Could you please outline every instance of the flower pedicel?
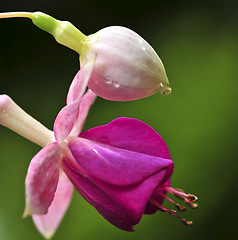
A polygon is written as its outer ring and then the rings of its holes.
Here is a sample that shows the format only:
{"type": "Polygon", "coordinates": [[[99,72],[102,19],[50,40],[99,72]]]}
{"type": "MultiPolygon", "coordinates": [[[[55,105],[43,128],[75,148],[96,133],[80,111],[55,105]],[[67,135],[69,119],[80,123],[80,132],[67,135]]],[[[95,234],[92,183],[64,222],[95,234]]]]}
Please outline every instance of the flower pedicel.
{"type": "Polygon", "coordinates": [[[30,12],[13,12],[11,13],[0,13],[0,18],[23,17],[30,18],[35,25],[53,35],[57,42],[74,50],[80,54],[80,65],[83,66],[96,56],[96,59],[91,76],[88,83],[88,87],[97,95],[108,100],[119,101],[123,101],[134,100],[146,97],[158,92],[164,95],[169,95],[171,90],[164,67],[159,57],[150,45],[141,37],[136,33],[129,29],[124,27],[114,26],[105,28],[92,35],[86,36],[69,22],[65,21],[59,21],[48,15],[40,12],[28,13],[30,12]]]}
{"type": "Polygon", "coordinates": [[[75,77],[71,85],[67,98],[67,104],[59,113],[54,124],[54,132],[50,131],[26,113],[6,95],[0,95],[0,123],[44,148],[31,160],[28,170],[25,183],[26,193],[26,204],[24,216],[32,215],[33,220],[37,228],[45,238],[50,238],[56,230],[71,200],[73,185],[82,196],[109,222],[119,228],[128,231],[133,231],[133,227],[138,224],[143,214],[152,214],[159,210],[170,214],[178,218],[186,225],[191,225],[192,222],[179,217],[175,210],[166,208],[162,205],[165,198],[180,211],[184,211],[185,207],[180,205],[166,195],[167,192],[182,200],[192,208],[197,208],[197,199],[194,195],[185,193],[181,190],[172,188],[170,184],[170,179],[173,172],[174,164],[169,155],[168,147],[158,133],[146,124],[136,119],[128,118],[118,118],[107,124],[81,132],[83,125],[90,107],[96,96],[91,90],[84,94],[88,80],[92,73],[95,60],[87,63],[75,77]]]}

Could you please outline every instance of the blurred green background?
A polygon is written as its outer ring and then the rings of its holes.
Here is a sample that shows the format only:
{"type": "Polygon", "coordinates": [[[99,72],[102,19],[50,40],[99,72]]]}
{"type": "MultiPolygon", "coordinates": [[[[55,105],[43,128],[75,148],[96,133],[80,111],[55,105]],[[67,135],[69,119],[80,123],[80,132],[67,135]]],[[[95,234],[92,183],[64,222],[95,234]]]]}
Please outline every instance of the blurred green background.
{"type": "MultiPolygon", "coordinates": [[[[168,145],[175,164],[175,169],[172,179],[172,186],[182,188],[199,196],[199,209],[189,210],[182,215],[195,222],[193,227],[186,227],[173,217],[159,212],[152,216],[144,216],[134,233],[125,232],[114,227],[105,220],[75,191],[72,202],[64,219],[53,239],[83,240],[100,239],[108,240],[203,239],[225,239],[238,237],[237,228],[238,224],[236,207],[237,191],[237,123],[238,51],[237,8],[236,1],[217,1],[155,0],[86,1],[78,0],[58,1],[54,0],[24,1],[8,0],[0,3],[0,12],[22,10],[31,11],[40,10],[62,20],[69,20],[85,34],[91,34],[108,25],[121,25],[131,28],[142,36],[152,45],[163,60],[173,91],[170,96],[155,95],[145,99],[124,103],[107,101],[99,98],[90,112],[85,129],[106,123],[119,116],[135,117],[147,123],[160,133],[168,145]]],[[[56,43],[53,37],[38,29],[27,19],[0,20],[0,93],[5,93],[12,97],[23,109],[51,129],[58,111],[64,106],[68,88],[79,67],[78,54],[56,43]]],[[[0,126],[0,240],[37,240],[42,238],[33,225],[30,217],[24,220],[21,217],[24,207],[24,180],[29,162],[40,148],[7,129],[0,126]]]]}

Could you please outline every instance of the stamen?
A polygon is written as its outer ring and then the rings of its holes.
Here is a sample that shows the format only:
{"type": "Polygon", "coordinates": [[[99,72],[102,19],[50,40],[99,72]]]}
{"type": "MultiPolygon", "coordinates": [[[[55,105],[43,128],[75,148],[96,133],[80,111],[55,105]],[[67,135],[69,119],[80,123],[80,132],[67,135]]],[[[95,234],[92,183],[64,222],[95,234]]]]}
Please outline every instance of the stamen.
{"type": "MultiPolygon", "coordinates": [[[[190,207],[194,209],[198,207],[198,204],[194,203],[199,199],[194,195],[192,194],[186,194],[183,190],[179,189],[175,189],[170,187],[164,186],[159,186],[159,187],[156,191],[157,194],[166,199],[170,202],[175,205],[176,208],[180,211],[185,211],[186,209],[185,207],[180,205],[170,198],[163,192],[166,191],[170,193],[176,197],[183,201],[190,207]]],[[[190,226],[194,223],[192,221],[188,221],[184,218],[182,218],[179,216],[178,216],[176,211],[172,209],[167,209],[160,203],[155,200],[156,199],[150,198],[149,202],[159,209],[160,210],[174,216],[180,220],[181,222],[187,226],[190,226]]]]}
{"type": "Polygon", "coordinates": [[[175,210],[169,210],[169,208],[166,212],[169,214],[173,215],[174,216],[180,220],[181,220],[181,222],[187,226],[190,226],[194,223],[192,221],[188,220],[188,221],[184,218],[182,218],[177,215],[175,210]]]}
{"type": "MultiPolygon", "coordinates": [[[[165,190],[172,194],[176,197],[183,201],[190,207],[194,209],[198,207],[198,204],[193,203],[196,202],[198,199],[195,195],[191,194],[186,194],[183,190],[179,189],[174,189],[170,187],[163,187],[164,189],[165,190]]],[[[160,191],[159,194],[161,195],[160,191]]]]}
{"type": "MultiPolygon", "coordinates": [[[[174,194],[174,196],[185,202],[189,207],[194,209],[198,207],[198,204],[194,203],[194,199],[193,201],[191,201],[188,199],[184,197],[177,194],[174,194]]],[[[196,199],[195,201],[197,201],[196,199]]]]}
{"type": "Polygon", "coordinates": [[[180,192],[184,193],[186,192],[182,189],[178,188],[174,188],[174,190],[176,190],[180,192]]]}
{"type": "Polygon", "coordinates": [[[149,202],[155,206],[160,210],[164,212],[167,210],[169,209],[166,209],[163,205],[156,201],[152,198],[150,198],[149,202]]]}
{"type": "Polygon", "coordinates": [[[174,195],[177,194],[181,196],[188,197],[188,193],[187,195],[183,190],[169,187],[163,187],[164,189],[174,195]]]}
{"type": "Polygon", "coordinates": [[[173,204],[174,204],[177,209],[178,210],[182,212],[186,210],[186,207],[184,206],[182,206],[174,201],[174,200],[171,199],[167,196],[161,192],[159,192],[159,194],[173,204]]]}
{"type": "Polygon", "coordinates": [[[178,210],[182,212],[185,211],[186,211],[186,207],[184,206],[182,206],[177,203],[176,202],[175,206],[178,210]]]}
{"type": "Polygon", "coordinates": [[[183,201],[186,201],[186,198],[178,194],[174,193],[173,195],[179,199],[183,201]]]}
{"type": "Polygon", "coordinates": [[[163,212],[167,213],[177,218],[184,224],[187,226],[191,226],[193,223],[193,222],[189,220],[188,222],[185,218],[183,218],[179,217],[176,212],[175,210],[168,209],[166,208],[161,204],[156,201],[152,198],[148,201],[156,207],[163,212]]]}

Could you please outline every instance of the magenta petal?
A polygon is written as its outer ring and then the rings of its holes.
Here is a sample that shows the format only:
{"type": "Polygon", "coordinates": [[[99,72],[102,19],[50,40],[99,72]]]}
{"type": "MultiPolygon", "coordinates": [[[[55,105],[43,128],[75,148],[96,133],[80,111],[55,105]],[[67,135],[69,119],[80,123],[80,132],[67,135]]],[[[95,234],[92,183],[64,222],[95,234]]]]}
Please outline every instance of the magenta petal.
{"type": "Polygon", "coordinates": [[[148,203],[150,198],[158,187],[168,183],[173,171],[173,163],[170,159],[168,149],[161,137],[150,127],[144,123],[135,119],[125,118],[119,118],[104,126],[94,128],[80,134],[80,138],[70,139],[68,143],[69,148],[75,160],[78,164],[71,164],[70,159],[64,158],[62,165],[64,170],[76,188],[82,196],[98,210],[101,215],[114,225],[120,228],[128,231],[132,231],[134,226],[139,222],[144,212],[152,213],[153,209],[147,209],[148,203]]]}
{"type": "MultiPolygon", "coordinates": [[[[136,119],[126,118],[118,118],[107,124],[103,126],[100,126],[93,128],[81,133],[80,136],[81,137],[114,146],[121,148],[139,152],[168,159],[170,158],[169,150],[166,144],[159,134],[152,128],[146,124],[136,119]]],[[[150,204],[147,205],[146,213],[151,214],[157,211],[155,207],[150,204]]],[[[164,202],[162,196],[156,196],[154,198],[160,203],[164,202]]],[[[168,167],[167,175],[171,174],[173,170],[173,164],[168,167]]],[[[165,177],[169,180],[163,185],[170,185],[169,178],[165,177]]]]}
{"type": "Polygon", "coordinates": [[[79,108],[80,103],[80,99],[78,99],[78,100],[70,104],[65,106],[59,113],[55,121],[54,126],[54,132],[56,140],[60,143],[64,141],[71,131],[74,125],[75,120],[77,119],[79,108]]]}
{"type": "Polygon", "coordinates": [[[127,150],[120,148],[85,139],[81,138],[76,138],[69,140],[68,145],[71,152],[79,166],[85,170],[89,175],[99,180],[112,184],[120,186],[130,185],[135,184],[142,181],[149,176],[153,175],[160,170],[167,167],[173,163],[170,159],[166,159],[150,155],[127,150]]]}
{"type": "Polygon", "coordinates": [[[72,136],[78,136],[82,129],[87,116],[90,108],[94,101],[96,97],[96,94],[95,94],[89,89],[85,95],[83,97],[81,101],[79,110],[78,117],[74,124],[74,126],[71,133],[69,134],[72,136]]]}
{"type": "Polygon", "coordinates": [[[96,56],[93,59],[81,67],[81,68],[76,75],[71,84],[67,97],[67,104],[70,104],[75,101],[79,98],[81,99],[82,98],[84,93],[92,71],[94,64],[95,64],[96,56]]]}
{"type": "MultiPolygon", "coordinates": [[[[66,161],[63,161],[64,167],[63,165],[64,170],[71,180],[75,187],[79,192],[90,204],[94,206],[101,215],[111,223],[117,227],[124,230],[129,231],[133,231],[133,227],[139,222],[145,210],[148,200],[152,194],[157,185],[164,180],[164,177],[166,173],[166,169],[160,169],[151,176],[147,176],[143,181],[137,183],[137,184],[125,186],[116,186],[112,184],[108,183],[102,182],[86,174],[77,171],[68,165],[66,161]]],[[[124,169],[124,178],[129,177],[126,169],[124,169]]],[[[107,169],[103,172],[106,173],[107,169]]]]}
{"type": "Polygon", "coordinates": [[[166,144],[159,134],[151,127],[145,123],[139,120],[131,118],[121,117],[116,119],[105,125],[100,126],[93,128],[81,133],[80,137],[89,139],[95,141],[124,149],[151,155],[168,159],[170,159],[170,156],[168,148],[166,144]]]}
{"type": "Polygon", "coordinates": [[[57,188],[54,199],[52,203],[49,208],[48,213],[44,215],[33,215],[33,220],[37,228],[42,235],[47,239],[52,237],[59,225],[68,207],[72,197],[73,187],[71,183],[68,179],[66,175],[62,172],[60,176],[59,182],[57,188]]]}
{"type": "Polygon", "coordinates": [[[54,197],[55,192],[57,187],[59,175],[59,169],[58,165],[60,158],[60,148],[59,144],[55,142],[43,148],[31,161],[28,170],[25,183],[26,193],[26,205],[25,209],[24,216],[35,214],[43,214],[47,213],[48,209],[52,202],[54,197]]]}

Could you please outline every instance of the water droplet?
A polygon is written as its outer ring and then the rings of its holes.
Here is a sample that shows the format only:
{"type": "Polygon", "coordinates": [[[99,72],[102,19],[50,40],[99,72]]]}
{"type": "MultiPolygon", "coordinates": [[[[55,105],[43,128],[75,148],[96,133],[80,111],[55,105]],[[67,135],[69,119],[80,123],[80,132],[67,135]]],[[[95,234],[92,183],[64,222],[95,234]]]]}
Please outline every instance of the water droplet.
{"type": "Polygon", "coordinates": [[[113,81],[113,85],[115,88],[119,88],[120,86],[118,83],[114,82],[113,81]]]}
{"type": "Polygon", "coordinates": [[[170,95],[172,91],[171,87],[169,85],[162,83],[160,83],[160,85],[159,92],[163,95],[170,95]]]}
{"type": "Polygon", "coordinates": [[[115,88],[119,88],[120,86],[120,84],[112,80],[111,79],[109,76],[106,76],[105,79],[105,83],[109,85],[113,85],[115,88]]]}
{"type": "Polygon", "coordinates": [[[113,84],[112,83],[112,81],[110,77],[109,76],[105,76],[105,83],[109,85],[113,84]]]}

